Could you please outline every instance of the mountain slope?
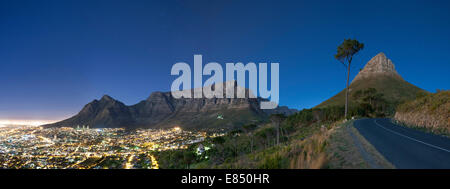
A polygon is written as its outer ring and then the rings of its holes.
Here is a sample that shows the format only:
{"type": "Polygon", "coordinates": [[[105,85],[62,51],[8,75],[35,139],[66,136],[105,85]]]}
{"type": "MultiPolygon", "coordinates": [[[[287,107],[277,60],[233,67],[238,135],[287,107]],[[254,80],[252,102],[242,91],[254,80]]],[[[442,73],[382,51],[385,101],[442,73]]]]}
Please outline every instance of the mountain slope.
{"type": "Polygon", "coordinates": [[[105,95],[99,100],[95,100],[85,105],[81,111],[77,115],[65,120],[55,123],[46,126],[53,126],[57,127],[70,125],[74,127],[84,125],[94,125],[98,127],[119,127],[123,125],[130,124],[134,124],[132,112],[129,110],[131,109],[121,102],[114,99],[107,95],[105,95]]]}
{"type": "MultiPolygon", "coordinates": [[[[388,59],[384,53],[380,53],[372,58],[358,74],[350,85],[349,102],[350,107],[354,105],[354,101],[352,101],[352,94],[359,90],[370,88],[375,88],[378,92],[382,93],[387,102],[394,107],[399,104],[405,101],[410,100],[415,98],[417,93],[423,91],[423,90],[404,80],[397,72],[394,65],[390,59],[388,59]]],[[[345,103],[345,89],[317,106],[317,108],[321,108],[329,106],[343,106],[345,103]]]]}
{"type": "MultiPolygon", "coordinates": [[[[235,127],[266,120],[271,113],[281,113],[289,115],[297,111],[284,107],[279,107],[273,110],[262,110],[259,108],[260,102],[266,100],[261,98],[249,98],[250,92],[246,89],[246,98],[183,98],[177,99],[172,96],[171,92],[154,92],[145,100],[131,106],[127,106],[120,102],[106,95],[99,101],[95,100],[88,104],[76,115],[70,118],[56,123],[45,125],[47,127],[75,127],[79,125],[88,125],[93,128],[109,127],[146,128],[155,128],[179,126],[186,128],[200,128],[235,127]]],[[[236,93],[238,87],[235,81],[234,84],[236,93]]]]}
{"type": "Polygon", "coordinates": [[[437,134],[442,134],[450,136],[450,91],[441,91],[436,93],[425,95],[414,100],[407,102],[398,106],[394,119],[409,126],[423,128],[437,134]]]}

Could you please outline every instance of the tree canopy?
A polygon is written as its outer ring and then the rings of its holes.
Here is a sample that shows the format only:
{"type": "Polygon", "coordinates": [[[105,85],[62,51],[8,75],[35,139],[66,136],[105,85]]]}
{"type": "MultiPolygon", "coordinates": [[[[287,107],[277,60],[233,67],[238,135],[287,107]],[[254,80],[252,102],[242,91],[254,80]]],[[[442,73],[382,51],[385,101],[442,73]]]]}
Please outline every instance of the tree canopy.
{"type": "Polygon", "coordinates": [[[345,39],[343,43],[337,48],[337,53],[334,55],[336,59],[340,61],[343,65],[347,67],[351,61],[351,60],[353,56],[354,55],[364,48],[364,44],[362,43],[361,43],[355,39],[345,39]]]}

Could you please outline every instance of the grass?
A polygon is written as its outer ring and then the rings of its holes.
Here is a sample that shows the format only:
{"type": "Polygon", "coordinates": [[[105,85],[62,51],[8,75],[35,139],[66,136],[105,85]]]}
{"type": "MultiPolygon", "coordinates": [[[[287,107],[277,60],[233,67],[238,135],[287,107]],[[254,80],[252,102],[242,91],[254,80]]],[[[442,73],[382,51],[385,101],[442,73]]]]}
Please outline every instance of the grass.
{"type": "Polygon", "coordinates": [[[359,133],[352,125],[354,121],[350,121],[336,127],[336,128],[329,138],[329,145],[326,151],[328,159],[327,168],[336,169],[362,169],[381,168],[390,169],[395,167],[390,163],[361,135],[359,133]]]}
{"type": "MultiPolygon", "coordinates": [[[[352,92],[355,92],[359,90],[370,88],[375,88],[379,92],[383,93],[386,100],[394,107],[398,104],[415,98],[418,92],[423,92],[423,90],[404,80],[403,79],[391,76],[385,76],[381,77],[375,77],[359,80],[352,82],[350,86],[349,103],[350,107],[355,105],[352,101],[352,92]]],[[[333,106],[341,106],[345,104],[345,89],[340,92],[334,96],[318,105],[316,108],[321,108],[333,106]]]]}
{"type": "Polygon", "coordinates": [[[397,111],[394,118],[399,123],[405,126],[411,127],[432,133],[441,135],[450,136],[450,95],[450,91],[448,90],[421,96],[415,99],[416,100],[409,101],[398,106],[397,111]]]}
{"type": "MultiPolygon", "coordinates": [[[[209,168],[232,169],[310,169],[333,168],[371,168],[370,164],[366,162],[363,156],[370,153],[374,157],[375,161],[378,165],[383,160],[382,156],[378,154],[374,148],[370,149],[370,144],[362,138],[352,126],[351,135],[348,129],[343,130],[342,128],[349,128],[349,122],[342,123],[343,118],[337,119],[330,119],[329,113],[333,115],[333,111],[324,111],[302,110],[303,114],[298,114],[291,116],[284,121],[280,126],[281,130],[280,135],[280,144],[276,145],[276,133],[272,123],[266,123],[258,125],[255,130],[247,131],[232,130],[225,136],[211,139],[205,142],[215,145],[210,152],[205,153],[210,159],[205,159],[197,158],[191,163],[184,162],[183,155],[188,151],[194,150],[195,146],[185,150],[161,152],[156,155],[160,161],[160,168],[187,168],[186,164],[190,164],[189,168],[209,168]],[[365,150],[362,156],[351,136],[358,136],[359,146],[362,146],[365,150]]],[[[382,166],[376,167],[391,168],[383,163],[382,166]]]]}
{"type": "Polygon", "coordinates": [[[327,155],[325,151],[328,145],[328,138],[331,131],[325,130],[327,131],[322,131],[313,135],[308,139],[300,142],[294,145],[296,147],[300,147],[300,153],[292,158],[291,157],[289,168],[294,169],[318,169],[323,168],[327,165],[328,159],[327,155]]]}
{"type": "MultiPolygon", "coordinates": [[[[378,153],[375,148],[362,137],[352,125],[352,120],[344,123],[340,120],[332,123],[313,123],[297,127],[295,132],[291,133],[287,141],[278,145],[273,144],[263,148],[260,148],[251,152],[242,153],[236,156],[232,155],[228,155],[222,163],[215,164],[210,161],[201,161],[192,165],[191,168],[209,168],[232,169],[306,169],[341,168],[394,168],[391,164],[385,160],[383,156],[378,153]],[[359,149],[354,140],[356,136],[359,145],[359,149]],[[370,155],[369,161],[364,157],[370,155]],[[362,153],[360,148],[363,148],[362,153]]],[[[267,129],[271,129],[270,123],[255,130],[255,133],[262,132],[266,132],[267,129]]],[[[229,147],[233,144],[224,143],[229,147]]],[[[240,140],[239,137],[232,140],[240,140]]]]}
{"type": "MultiPolygon", "coordinates": [[[[327,167],[327,157],[326,150],[328,146],[328,138],[336,123],[328,124],[324,125],[324,124],[313,123],[313,124],[299,128],[296,132],[291,135],[289,141],[280,145],[262,149],[254,152],[245,154],[240,156],[235,159],[230,159],[230,161],[226,161],[222,164],[212,167],[215,168],[223,168],[227,169],[231,168],[246,169],[250,168],[265,169],[318,169],[327,167]]],[[[261,130],[265,130],[267,126],[259,129],[261,130]]]]}

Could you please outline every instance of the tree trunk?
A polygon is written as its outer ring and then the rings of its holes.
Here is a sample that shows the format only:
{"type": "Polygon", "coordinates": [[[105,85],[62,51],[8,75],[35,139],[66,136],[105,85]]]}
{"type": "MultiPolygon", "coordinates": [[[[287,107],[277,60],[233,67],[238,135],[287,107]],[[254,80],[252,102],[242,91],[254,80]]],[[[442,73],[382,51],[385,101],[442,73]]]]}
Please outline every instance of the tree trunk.
{"type": "Polygon", "coordinates": [[[251,136],[251,149],[250,147],[251,150],[251,154],[253,151],[253,136],[251,136]]]}
{"type": "Polygon", "coordinates": [[[278,121],[276,124],[276,133],[277,137],[276,144],[279,145],[279,135],[280,137],[279,133],[280,129],[278,121]]]}
{"type": "Polygon", "coordinates": [[[350,58],[349,61],[349,63],[347,67],[347,75],[346,90],[345,105],[345,119],[347,119],[348,109],[348,102],[349,86],[349,79],[350,69],[352,58],[350,58]]]}
{"type": "Polygon", "coordinates": [[[237,141],[236,140],[238,139],[234,139],[234,159],[237,159],[237,141]]]}

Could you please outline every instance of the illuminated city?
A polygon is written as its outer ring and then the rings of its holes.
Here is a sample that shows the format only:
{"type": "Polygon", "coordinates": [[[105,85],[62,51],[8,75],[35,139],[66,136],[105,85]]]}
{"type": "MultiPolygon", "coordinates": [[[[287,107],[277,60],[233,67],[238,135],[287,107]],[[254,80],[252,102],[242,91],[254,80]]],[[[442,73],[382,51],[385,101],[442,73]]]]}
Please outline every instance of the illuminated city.
{"type": "Polygon", "coordinates": [[[147,129],[127,130],[123,128],[98,128],[92,129],[87,126],[79,126],[75,128],[66,127],[58,128],[47,128],[32,126],[11,126],[0,128],[0,168],[33,169],[132,169],[159,169],[158,161],[151,152],[180,149],[185,149],[191,144],[201,142],[207,137],[213,137],[221,134],[216,133],[209,135],[203,131],[190,131],[184,130],[179,127],[175,127],[167,129],[147,129]]]}

